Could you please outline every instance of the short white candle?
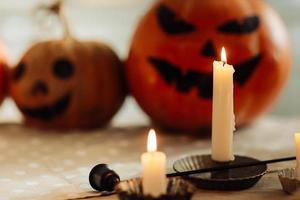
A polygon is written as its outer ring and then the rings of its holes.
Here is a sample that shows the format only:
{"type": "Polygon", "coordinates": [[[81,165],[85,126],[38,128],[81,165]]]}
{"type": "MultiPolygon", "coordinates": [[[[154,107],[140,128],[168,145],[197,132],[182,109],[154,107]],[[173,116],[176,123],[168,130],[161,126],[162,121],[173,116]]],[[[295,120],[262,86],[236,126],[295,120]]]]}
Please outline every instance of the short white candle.
{"type": "Polygon", "coordinates": [[[234,160],[233,147],[232,148],[233,138],[233,133],[235,124],[234,120],[233,103],[233,76],[234,70],[233,66],[226,63],[227,62],[226,53],[223,46],[221,56],[223,61],[214,61],[213,66],[213,101],[212,124],[212,159],[219,162],[226,162],[234,160]]]}
{"type": "Polygon", "coordinates": [[[296,167],[296,174],[297,180],[300,180],[300,133],[295,133],[295,138],[296,154],[296,158],[297,162],[296,167]]]}
{"type": "Polygon", "coordinates": [[[157,149],[156,135],[154,130],[152,128],[149,132],[148,136],[147,149],[148,152],[142,154],[141,158],[143,169],[142,180],[143,186],[143,190],[144,194],[154,196],[152,197],[157,197],[161,195],[166,193],[166,168],[165,170],[166,162],[166,157],[164,153],[162,152],[158,152],[157,149]]]}

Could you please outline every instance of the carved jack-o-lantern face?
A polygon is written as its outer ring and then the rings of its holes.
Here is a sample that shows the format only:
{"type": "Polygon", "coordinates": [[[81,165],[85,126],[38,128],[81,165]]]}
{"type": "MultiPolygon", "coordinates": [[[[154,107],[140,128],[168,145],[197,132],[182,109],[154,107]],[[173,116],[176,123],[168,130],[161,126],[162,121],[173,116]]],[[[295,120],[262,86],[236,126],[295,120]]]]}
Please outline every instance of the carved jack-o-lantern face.
{"type": "Polygon", "coordinates": [[[44,42],[36,45],[27,52],[13,71],[10,76],[10,91],[13,98],[22,112],[25,116],[26,121],[30,124],[41,127],[58,128],[86,128],[99,126],[107,122],[117,110],[121,104],[124,98],[123,84],[121,74],[120,62],[115,54],[107,47],[101,44],[93,42],[80,42],[73,40],[44,42]]]}
{"type": "MultiPolygon", "coordinates": [[[[175,86],[178,92],[185,93],[189,92],[195,87],[198,91],[198,95],[203,98],[212,98],[212,73],[204,73],[194,70],[189,70],[185,73],[182,71],[180,66],[177,66],[169,61],[159,57],[149,56],[149,61],[156,69],[167,83],[171,84],[175,83],[175,86]]],[[[159,4],[156,14],[158,23],[162,31],[170,35],[175,35],[188,34],[199,31],[195,26],[177,16],[175,12],[163,4],[159,4]]],[[[255,31],[259,28],[260,20],[258,16],[249,16],[242,20],[242,24],[237,21],[239,20],[231,20],[216,27],[216,31],[226,34],[248,34],[255,31]]],[[[258,53],[235,65],[236,69],[235,78],[238,84],[242,86],[249,79],[259,63],[261,59],[261,54],[258,53]]],[[[199,48],[199,56],[203,56],[206,58],[219,59],[218,56],[217,50],[212,39],[208,39],[201,48],[201,45],[199,48]]]]}
{"type": "Polygon", "coordinates": [[[47,64],[50,64],[50,70],[48,71],[45,66],[40,66],[45,69],[39,76],[34,79],[28,74],[27,75],[28,79],[26,80],[25,74],[30,72],[32,70],[36,70],[36,65],[27,65],[25,60],[18,64],[13,75],[12,80],[17,83],[20,82],[29,82],[28,87],[24,90],[22,95],[26,96],[33,99],[39,99],[44,102],[41,106],[31,105],[27,105],[26,106],[27,102],[21,107],[21,111],[26,115],[30,117],[45,121],[53,119],[63,114],[67,110],[70,105],[72,96],[70,85],[68,90],[66,87],[66,82],[73,82],[72,78],[75,72],[75,67],[68,58],[58,58],[57,60],[53,60],[53,62],[47,64]],[[58,88],[64,88],[66,91],[58,91],[58,88]],[[48,79],[49,75],[54,79],[48,79]],[[35,69],[30,69],[31,66],[35,69]]]}
{"type": "Polygon", "coordinates": [[[190,0],[185,1],[177,0],[161,0],[147,13],[140,23],[134,37],[127,63],[127,73],[130,89],[140,105],[150,116],[154,122],[167,127],[179,129],[189,129],[194,130],[199,128],[210,127],[211,121],[212,77],[212,66],[213,60],[220,60],[219,55],[221,47],[225,45],[228,55],[228,62],[234,66],[235,70],[234,78],[235,84],[235,110],[237,125],[249,123],[267,109],[279,92],[287,78],[291,61],[287,35],[281,21],[273,10],[260,0],[228,0],[224,1],[212,0],[208,1],[190,0]]]}

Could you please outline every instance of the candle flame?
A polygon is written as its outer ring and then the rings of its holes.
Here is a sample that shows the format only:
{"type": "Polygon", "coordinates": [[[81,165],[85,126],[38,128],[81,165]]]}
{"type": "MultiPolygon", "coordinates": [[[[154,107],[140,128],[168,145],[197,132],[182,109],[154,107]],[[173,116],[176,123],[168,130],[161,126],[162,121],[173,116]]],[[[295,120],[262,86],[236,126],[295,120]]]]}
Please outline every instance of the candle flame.
{"type": "Polygon", "coordinates": [[[227,59],[226,52],[224,47],[222,47],[221,54],[221,61],[224,61],[222,62],[227,63],[227,59]]]}
{"type": "Polygon", "coordinates": [[[157,149],[157,147],[156,134],[154,129],[150,129],[150,130],[148,134],[147,149],[148,152],[155,152],[157,149]]]}

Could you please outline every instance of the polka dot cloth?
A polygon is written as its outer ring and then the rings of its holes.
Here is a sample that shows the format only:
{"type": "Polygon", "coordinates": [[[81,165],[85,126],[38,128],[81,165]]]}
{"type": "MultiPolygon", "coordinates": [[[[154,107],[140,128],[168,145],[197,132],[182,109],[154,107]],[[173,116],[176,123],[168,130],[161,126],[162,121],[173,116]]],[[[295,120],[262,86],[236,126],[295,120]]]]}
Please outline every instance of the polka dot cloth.
{"type": "MultiPolygon", "coordinates": [[[[78,198],[91,195],[97,195],[97,193],[91,193],[91,189],[88,182],[88,174],[93,166],[100,163],[108,163],[110,167],[119,173],[122,179],[138,176],[141,171],[141,167],[139,163],[141,153],[145,152],[146,144],[147,127],[111,128],[86,132],[81,132],[77,131],[66,133],[49,132],[45,131],[29,129],[19,125],[7,125],[0,127],[0,159],[1,163],[0,170],[0,200],[25,199],[32,200],[39,199],[48,200],[78,198]]],[[[252,127],[241,131],[235,135],[235,151],[241,154],[245,154],[254,156],[264,159],[272,157],[286,156],[294,154],[293,145],[293,133],[296,129],[300,130],[300,120],[291,120],[278,123],[278,120],[266,119],[252,127]],[[285,124],[284,128],[281,124],[285,124]]],[[[167,153],[168,159],[168,164],[170,168],[174,160],[187,154],[209,153],[210,145],[210,140],[203,138],[189,137],[184,134],[167,134],[157,131],[158,135],[159,149],[167,153]]]]}
{"type": "MultiPolygon", "coordinates": [[[[127,178],[140,172],[138,161],[142,149],[137,145],[136,151],[128,151],[129,144],[135,141],[136,145],[142,139],[144,131],[139,134],[135,131],[124,130],[126,131],[112,129],[87,132],[78,132],[64,133],[49,132],[38,130],[33,130],[17,125],[10,125],[0,132],[0,147],[1,153],[0,158],[1,162],[0,179],[0,194],[5,194],[5,199],[16,199],[20,197],[23,199],[44,199],[49,197],[54,198],[78,196],[79,195],[85,195],[91,191],[88,181],[88,175],[91,169],[95,164],[102,163],[111,163],[111,166],[118,170],[123,177],[127,178]],[[133,135],[137,138],[131,141],[127,141],[127,137],[132,137],[133,135]]],[[[4,199],[1,196],[0,200],[4,199]]]]}

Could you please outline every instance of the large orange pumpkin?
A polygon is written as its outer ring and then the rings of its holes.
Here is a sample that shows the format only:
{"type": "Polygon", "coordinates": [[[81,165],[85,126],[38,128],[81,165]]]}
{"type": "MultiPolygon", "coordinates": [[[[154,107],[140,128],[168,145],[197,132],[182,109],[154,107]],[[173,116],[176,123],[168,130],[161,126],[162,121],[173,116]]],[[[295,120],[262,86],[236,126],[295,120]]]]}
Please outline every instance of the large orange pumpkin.
{"type": "Polygon", "coordinates": [[[66,37],[62,39],[40,42],[36,44],[27,51],[15,68],[10,71],[10,94],[25,117],[25,122],[29,125],[44,128],[64,129],[85,128],[92,128],[101,126],[107,123],[122,105],[125,95],[124,81],[122,63],[114,52],[106,45],[102,43],[93,41],[79,41],[70,35],[66,26],[66,37]]]}
{"type": "Polygon", "coordinates": [[[134,35],[126,67],[126,71],[130,89],[139,104],[155,123],[165,127],[182,130],[195,130],[203,128],[210,128],[211,124],[212,98],[212,66],[213,60],[220,60],[221,47],[225,46],[229,63],[235,66],[234,82],[235,86],[234,93],[236,125],[240,126],[251,122],[263,113],[271,106],[281,90],[288,77],[291,63],[291,55],[287,33],[282,21],[272,8],[261,0],[159,0],[141,20],[134,35]]]}

